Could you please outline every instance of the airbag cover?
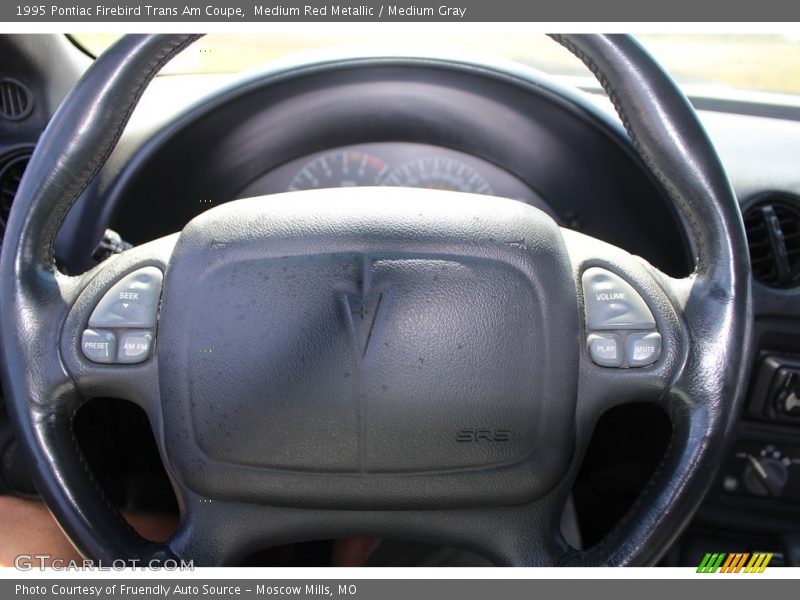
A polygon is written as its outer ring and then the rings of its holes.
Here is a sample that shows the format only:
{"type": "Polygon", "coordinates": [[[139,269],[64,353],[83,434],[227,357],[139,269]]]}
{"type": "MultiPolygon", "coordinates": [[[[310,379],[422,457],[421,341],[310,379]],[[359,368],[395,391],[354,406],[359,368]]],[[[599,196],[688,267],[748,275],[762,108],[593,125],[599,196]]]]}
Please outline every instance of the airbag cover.
{"type": "Polygon", "coordinates": [[[569,455],[575,394],[578,322],[574,287],[557,227],[543,212],[512,201],[430,191],[365,188],[281,195],[233,202],[198,216],[181,234],[165,282],[159,332],[159,354],[166,440],[179,476],[200,492],[287,501],[292,489],[309,504],[345,502],[382,505],[397,496],[405,502],[439,500],[448,505],[463,503],[491,487],[491,480],[522,469],[526,478],[498,495],[516,499],[543,493],[561,472],[569,455]],[[408,486],[415,479],[437,485],[408,486]]]}

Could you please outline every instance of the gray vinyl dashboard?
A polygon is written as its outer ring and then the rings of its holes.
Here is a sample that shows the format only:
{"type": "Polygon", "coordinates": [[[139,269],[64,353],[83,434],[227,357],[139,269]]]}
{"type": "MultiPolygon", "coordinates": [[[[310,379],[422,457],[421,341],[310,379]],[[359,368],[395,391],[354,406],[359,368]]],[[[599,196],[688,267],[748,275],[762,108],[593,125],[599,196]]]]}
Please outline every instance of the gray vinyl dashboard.
{"type": "MultiPolygon", "coordinates": [[[[555,214],[562,224],[582,230],[644,256],[665,270],[677,274],[688,270],[689,258],[683,234],[662,194],[639,163],[605,97],[565,89],[532,71],[509,72],[472,64],[407,58],[403,59],[355,59],[269,72],[237,82],[233,76],[189,75],[160,77],[152,84],[107,168],[82,203],[94,214],[102,214],[89,238],[97,238],[107,224],[137,243],[176,230],[209,205],[248,195],[275,192],[315,156],[347,147],[380,144],[391,154],[403,154],[416,143],[422,154],[460,155],[503,181],[499,195],[518,197],[555,214]]],[[[769,190],[800,194],[800,121],[702,110],[701,117],[725,164],[740,203],[769,190]]],[[[71,249],[71,257],[86,256],[87,248],[71,249]]]]}

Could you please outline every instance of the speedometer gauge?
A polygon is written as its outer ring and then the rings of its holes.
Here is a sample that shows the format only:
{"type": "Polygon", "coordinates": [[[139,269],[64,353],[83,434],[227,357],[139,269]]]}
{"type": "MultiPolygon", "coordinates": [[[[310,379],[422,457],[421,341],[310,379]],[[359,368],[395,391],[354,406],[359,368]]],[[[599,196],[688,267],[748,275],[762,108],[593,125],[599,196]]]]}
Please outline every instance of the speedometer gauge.
{"type": "Polygon", "coordinates": [[[463,162],[454,158],[437,156],[430,156],[416,159],[405,163],[392,170],[383,181],[384,185],[411,187],[417,187],[493,195],[492,188],[485,178],[474,169],[463,162]]]}
{"type": "Polygon", "coordinates": [[[387,164],[378,158],[370,154],[352,150],[344,150],[326,153],[305,164],[294,176],[288,186],[288,191],[338,187],[345,187],[379,185],[388,168],[387,164]]]}

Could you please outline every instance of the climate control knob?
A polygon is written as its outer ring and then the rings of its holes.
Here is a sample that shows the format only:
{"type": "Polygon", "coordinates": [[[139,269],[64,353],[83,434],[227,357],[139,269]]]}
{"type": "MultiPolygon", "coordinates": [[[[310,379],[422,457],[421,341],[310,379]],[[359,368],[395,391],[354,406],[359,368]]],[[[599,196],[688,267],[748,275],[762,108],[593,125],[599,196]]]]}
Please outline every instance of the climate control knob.
{"type": "Polygon", "coordinates": [[[751,494],[759,496],[780,497],[788,480],[788,471],[786,465],[781,461],[775,458],[768,458],[764,457],[758,458],[748,454],[742,480],[746,488],[751,494]]]}

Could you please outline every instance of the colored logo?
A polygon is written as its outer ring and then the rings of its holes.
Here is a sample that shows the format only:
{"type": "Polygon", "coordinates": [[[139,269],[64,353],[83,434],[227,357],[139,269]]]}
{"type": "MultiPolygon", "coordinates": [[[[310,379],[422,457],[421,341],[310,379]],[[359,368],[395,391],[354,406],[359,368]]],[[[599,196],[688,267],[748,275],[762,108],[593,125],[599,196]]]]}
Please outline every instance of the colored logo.
{"type": "Polygon", "coordinates": [[[773,557],[773,553],[706,553],[696,572],[701,573],[763,573],[773,557]]]}

